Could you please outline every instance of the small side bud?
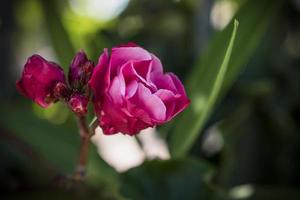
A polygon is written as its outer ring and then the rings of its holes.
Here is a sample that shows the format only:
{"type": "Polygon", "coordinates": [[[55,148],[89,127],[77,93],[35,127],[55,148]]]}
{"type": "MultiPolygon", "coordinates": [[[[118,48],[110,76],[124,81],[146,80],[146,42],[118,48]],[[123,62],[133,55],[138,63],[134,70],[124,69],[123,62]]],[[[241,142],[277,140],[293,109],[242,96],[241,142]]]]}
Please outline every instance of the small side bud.
{"type": "Polygon", "coordinates": [[[69,101],[69,105],[72,111],[77,114],[77,115],[82,116],[87,114],[88,98],[85,96],[77,94],[73,94],[70,99],[69,101]]]}
{"type": "Polygon", "coordinates": [[[53,96],[58,99],[63,98],[63,99],[67,99],[70,95],[70,91],[66,84],[62,82],[58,82],[54,87],[53,92],[53,96]]]}

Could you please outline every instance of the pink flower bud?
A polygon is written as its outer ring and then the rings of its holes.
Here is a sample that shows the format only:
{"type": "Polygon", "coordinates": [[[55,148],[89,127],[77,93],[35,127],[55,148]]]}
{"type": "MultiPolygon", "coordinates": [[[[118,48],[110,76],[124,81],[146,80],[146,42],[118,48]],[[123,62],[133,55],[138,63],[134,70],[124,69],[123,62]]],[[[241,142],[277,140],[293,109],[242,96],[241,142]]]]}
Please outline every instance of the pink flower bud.
{"type": "Polygon", "coordinates": [[[86,115],[87,111],[88,99],[86,96],[77,94],[73,94],[70,99],[69,101],[69,105],[72,111],[78,115],[81,116],[86,115]]]}
{"type": "Polygon", "coordinates": [[[53,91],[53,96],[57,98],[57,99],[61,99],[59,98],[65,99],[65,100],[69,98],[71,92],[67,85],[66,84],[62,82],[59,82],[54,86],[53,91]]]}
{"type": "Polygon", "coordinates": [[[88,60],[86,54],[82,50],[78,52],[73,59],[69,70],[69,77],[68,75],[70,86],[75,89],[82,89],[82,87],[85,87],[89,80],[93,71],[94,65],[92,61],[88,60]]]}
{"type": "Polygon", "coordinates": [[[120,132],[124,134],[134,135],[143,129],[166,123],[182,111],[189,105],[190,101],[186,95],[185,89],[177,76],[172,73],[163,73],[163,68],[159,59],[154,55],[142,48],[132,43],[113,48],[110,57],[106,48],[99,59],[89,83],[94,95],[93,102],[95,111],[101,126],[105,134],[114,134],[120,132]]]}
{"type": "Polygon", "coordinates": [[[53,93],[53,89],[58,82],[65,83],[65,78],[64,73],[61,67],[56,64],[57,63],[50,62],[38,55],[34,55],[27,59],[21,78],[17,81],[16,86],[19,92],[25,96],[31,99],[41,106],[45,108],[51,103],[57,100],[53,93]]]}

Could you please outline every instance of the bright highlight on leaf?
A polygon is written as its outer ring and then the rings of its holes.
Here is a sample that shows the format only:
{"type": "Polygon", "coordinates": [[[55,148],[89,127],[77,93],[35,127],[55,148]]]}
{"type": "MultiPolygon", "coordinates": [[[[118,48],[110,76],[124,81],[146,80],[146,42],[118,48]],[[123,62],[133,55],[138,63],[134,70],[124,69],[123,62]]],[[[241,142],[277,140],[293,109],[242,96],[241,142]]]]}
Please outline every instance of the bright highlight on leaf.
{"type": "Polygon", "coordinates": [[[233,29],[231,37],[223,60],[216,74],[214,79],[210,80],[209,79],[211,87],[210,92],[206,94],[201,94],[201,90],[192,97],[192,103],[195,99],[195,107],[192,106],[186,114],[185,117],[190,117],[189,113],[194,112],[193,116],[196,117],[194,123],[189,127],[185,126],[188,124],[179,123],[172,134],[174,134],[171,140],[171,153],[175,156],[180,156],[186,152],[191,146],[195,140],[203,126],[211,111],[213,107],[220,92],[228,66],[237,32],[239,23],[235,19],[233,29]],[[182,130],[189,130],[186,133],[182,130]],[[197,104],[200,105],[197,109],[197,104]],[[184,137],[181,136],[184,135],[184,137]]]}
{"type": "MultiPolygon", "coordinates": [[[[200,134],[212,109],[209,109],[211,103],[209,99],[213,91],[214,83],[219,73],[221,64],[224,63],[222,59],[224,55],[226,47],[224,45],[230,36],[231,32],[231,24],[223,31],[216,35],[214,39],[210,44],[207,49],[201,56],[199,60],[187,78],[187,91],[191,98],[192,104],[184,113],[166,127],[162,128],[165,133],[170,133],[170,150],[172,155],[176,157],[186,155],[200,134]]],[[[238,33],[227,71],[223,80],[218,96],[217,101],[223,97],[235,80],[237,76],[245,66],[261,41],[262,37],[267,29],[268,25],[271,21],[279,7],[281,1],[275,1],[271,4],[267,1],[247,1],[238,11],[235,17],[241,21],[241,26],[238,33]]]]}

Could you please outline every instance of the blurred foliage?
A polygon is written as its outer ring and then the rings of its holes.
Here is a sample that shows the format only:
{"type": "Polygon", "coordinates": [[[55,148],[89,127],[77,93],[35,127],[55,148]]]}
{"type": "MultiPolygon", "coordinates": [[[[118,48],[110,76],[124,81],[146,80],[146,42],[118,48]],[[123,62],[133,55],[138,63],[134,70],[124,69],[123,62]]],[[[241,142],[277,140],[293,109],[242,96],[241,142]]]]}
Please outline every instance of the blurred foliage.
{"type": "MultiPolygon", "coordinates": [[[[8,127],[8,129],[1,130],[3,139],[1,141],[8,145],[7,148],[12,145],[17,147],[17,149],[11,149],[16,155],[16,161],[26,164],[27,167],[19,169],[23,173],[27,174],[35,179],[39,178],[43,180],[51,181],[56,177],[59,179],[66,179],[63,177],[73,172],[78,153],[79,145],[79,139],[77,135],[76,123],[65,123],[61,125],[56,124],[52,124],[45,120],[36,118],[33,114],[25,111],[24,112],[24,107],[10,108],[1,107],[1,110],[7,113],[6,118],[1,118],[0,123],[3,127],[8,127]]],[[[98,156],[94,147],[92,147],[89,156],[89,164],[88,168],[89,172],[88,182],[93,185],[97,186],[105,184],[109,185],[112,191],[118,186],[118,178],[116,172],[109,166],[98,156]]],[[[13,176],[16,174],[7,174],[13,176]]],[[[18,185],[23,183],[14,183],[18,185]]]]}
{"type": "Polygon", "coordinates": [[[299,189],[300,185],[300,92],[300,33],[300,3],[296,0],[168,0],[130,0],[125,10],[117,17],[109,20],[97,19],[74,10],[72,5],[76,0],[64,1],[30,0],[22,1],[0,1],[0,112],[0,199],[182,199],[228,200],[241,199],[262,200],[300,199],[299,189]],[[88,170],[88,177],[86,183],[76,183],[69,180],[68,176],[74,169],[79,147],[79,138],[73,117],[61,104],[57,104],[46,110],[39,108],[17,94],[14,84],[25,59],[33,53],[45,54],[48,59],[55,60],[66,70],[75,52],[82,47],[95,62],[103,48],[134,41],[157,55],[162,61],[166,71],[173,71],[186,83],[187,91],[192,101],[191,106],[175,120],[159,128],[162,137],[167,139],[173,158],[167,161],[156,160],[145,161],[142,165],[119,174],[98,155],[95,146],[91,147],[88,170]],[[220,89],[213,102],[206,101],[213,91],[232,31],[232,23],[215,26],[212,19],[212,11],[218,8],[220,16],[216,22],[222,22],[230,14],[232,19],[237,19],[240,23],[230,60],[220,89]],[[216,27],[226,26],[221,32],[216,27]],[[203,116],[203,109],[208,111],[203,116]],[[204,95],[205,99],[198,98],[204,95]]]}
{"type": "MultiPolygon", "coordinates": [[[[172,139],[170,143],[170,148],[171,154],[175,157],[181,156],[185,154],[195,140],[195,138],[201,130],[204,123],[215,103],[218,97],[221,92],[222,87],[225,83],[226,79],[225,75],[230,73],[227,70],[232,52],[238,28],[238,21],[234,20],[234,26],[231,37],[222,62],[217,70],[212,72],[212,65],[206,64],[199,74],[198,77],[202,75],[204,76],[199,80],[210,80],[210,82],[200,83],[198,87],[194,86],[196,89],[191,91],[191,101],[194,102],[194,106],[189,108],[193,110],[193,114],[186,112],[186,119],[187,123],[180,122],[178,126],[179,127],[175,127],[173,132],[172,139]],[[213,78],[207,78],[210,74],[214,74],[213,78]],[[182,136],[182,132],[186,132],[184,136],[182,136]],[[186,133],[187,126],[190,126],[188,130],[186,133]],[[205,69],[208,65],[210,69],[205,69]]],[[[211,56],[208,60],[214,60],[211,56]]]]}
{"type": "Polygon", "coordinates": [[[55,1],[42,0],[40,1],[44,17],[45,27],[46,27],[54,49],[60,62],[60,64],[66,68],[69,66],[69,63],[72,59],[75,52],[73,45],[72,45],[68,34],[66,31],[61,18],[61,14],[62,12],[55,1]]]}
{"type": "MultiPolygon", "coordinates": [[[[194,69],[188,78],[188,92],[192,101],[194,102],[186,112],[178,118],[178,121],[184,121],[184,123],[177,123],[177,126],[173,126],[171,138],[171,152],[176,156],[181,156],[187,153],[197,136],[199,135],[210,112],[210,106],[211,102],[209,98],[213,91],[214,83],[217,78],[222,59],[222,54],[224,54],[224,46],[231,30],[227,29],[215,37],[217,38],[212,42],[207,51],[200,58],[194,69]],[[185,133],[183,138],[183,133],[185,133]]],[[[261,39],[262,35],[267,28],[278,7],[278,1],[273,1],[271,6],[268,1],[263,2],[259,1],[249,1],[243,5],[235,17],[237,19],[241,19],[241,25],[232,55],[227,72],[222,83],[222,90],[220,90],[220,95],[224,94],[233,83],[233,82],[255,49],[261,39]]]]}
{"type": "Polygon", "coordinates": [[[172,199],[197,199],[202,198],[207,199],[211,199],[212,193],[208,183],[213,171],[212,166],[211,166],[203,161],[188,158],[180,160],[158,161],[160,160],[147,161],[140,167],[130,170],[121,176],[122,183],[121,190],[126,197],[133,199],[172,199]]]}

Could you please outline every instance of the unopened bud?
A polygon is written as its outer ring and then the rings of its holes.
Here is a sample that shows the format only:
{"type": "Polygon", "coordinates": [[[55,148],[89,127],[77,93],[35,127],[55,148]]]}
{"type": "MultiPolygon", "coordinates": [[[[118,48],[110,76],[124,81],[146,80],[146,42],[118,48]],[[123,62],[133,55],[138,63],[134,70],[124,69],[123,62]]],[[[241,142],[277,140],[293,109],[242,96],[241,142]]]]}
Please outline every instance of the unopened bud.
{"type": "Polygon", "coordinates": [[[52,103],[54,103],[57,99],[53,95],[53,90],[57,82],[65,83],[65,76],[62,68],[53,62],[48,61],[42,57],[38,55],[32,55],[27,61],[24,67],[21,78],[16,82],[16,86],[19,92],[23,95],[31,99],[39,105],[44,108],[48,107],[52,103]]]}
{"type": "Polygon", "coordinates": [[[70,94],[70,91],[66,84],[62,82],[58,82],[55,86],[53,90],[53,96],[58,99],[61,98],[68,98],[70,94]]]}
{"type": "Polygon", "coordinates": [[[85,53],[81,50],[74,57],[70,66],[69,75],[69,80],[70,86],[74,89],[80,89],[84,87],[86,85],[90,78],[94,67],[94,63],[88,59],[85,53]]]}
{"type": "Polygon", "coordinates": [[[72,111],[76,113],[77,115],[82,116],[86,114],[87,113],[88,99],[87,97],[82,95],[77,94],[73,94],[75,95],[72,95],[69,101],[69,105],[72,111]]]}

